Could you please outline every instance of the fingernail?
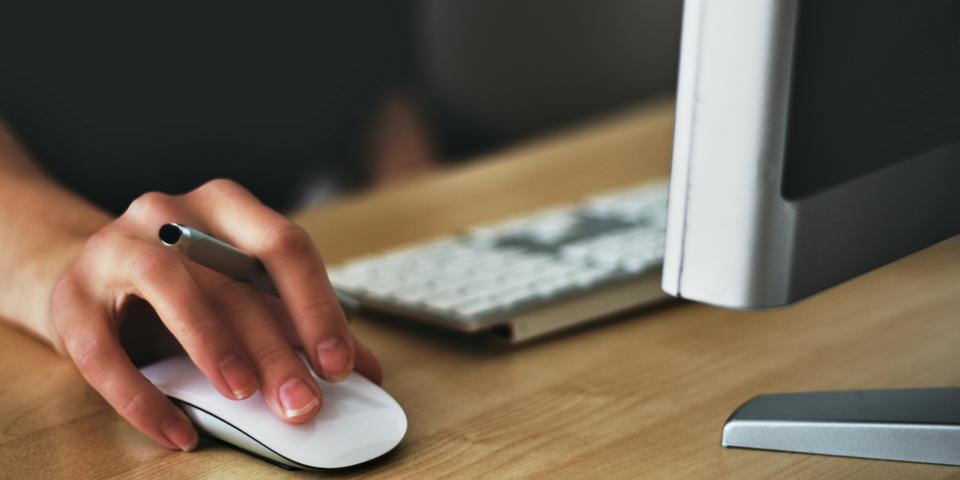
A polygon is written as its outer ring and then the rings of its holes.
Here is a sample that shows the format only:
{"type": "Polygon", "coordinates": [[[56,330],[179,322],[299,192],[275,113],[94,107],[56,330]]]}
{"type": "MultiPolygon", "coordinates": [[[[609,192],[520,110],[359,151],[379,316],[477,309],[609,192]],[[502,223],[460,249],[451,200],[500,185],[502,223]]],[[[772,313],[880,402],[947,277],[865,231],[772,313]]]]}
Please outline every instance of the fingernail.
{"type": "Polygon", "coordinates": [[[312,410],[315,406],[319,404],[319,399],[303,380],[299,378],[293,377],[284,382],[281,386],[279,392],[279,396],[287,417],[290,418],[302,415],[312,410]]]}
{"type": "Polygon", "coordinates": [[[230,354],[221,362],[219,367],[222,375],[237,400],[244,399],[256,392],[259,387],[259,383],[253,370],[240,358],[235,354],[230,354]]]}
{"type": "Polygon", "coordinates": [[[317,348],[317,357],[322,371],[330,377],[336,378],[346,374],[350,366],[349,349],[343,340],[338,337],[332,337],[321,343],[317,348]]]}
{"type": "Polygon", "coordinates": [[[198,444],[199,438],[196,431],[189,422],[177,416],[172,416],[161,426],[161,431],[167,439],[175,444],[183,451],[187,452],[195,450],[198,444]]]}

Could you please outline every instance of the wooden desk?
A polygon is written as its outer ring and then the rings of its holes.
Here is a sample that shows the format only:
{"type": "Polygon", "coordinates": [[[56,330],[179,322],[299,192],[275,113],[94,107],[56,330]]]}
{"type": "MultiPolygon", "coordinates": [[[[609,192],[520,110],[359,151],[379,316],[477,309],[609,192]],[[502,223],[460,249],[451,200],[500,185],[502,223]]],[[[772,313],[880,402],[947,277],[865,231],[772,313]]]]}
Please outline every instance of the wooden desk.
{"type": "MultiPolygon", "coordinates": [[[[477,339],[375,319],[359,319],[354,330],[384,359],[386,388],[407,411],[410,426],[406,438],[394,452],[368,465],[328,474],[285,471],[211,442],[192,455],[167,451],[126,423],[81,378],[72,365],[43,346],[0,326],[0,478],[243,478],[385,477],[394,478],[467,477],[674,477],[678,478],[855,477],[960,478],[960,468],[721,448],[719,442],[721,425],[737,405],[760,392],[960,385],[960,245],[945,242],[784,311],[744,313],[679,302],[630,314],[518,348],[493,347],[477,339]]],[[[295,216],[311,233],[329,261],[339,259],[649,178],[666,175],[672,118],[669,104],[659,104],[493,156],[489,159],[295,216]]]]}

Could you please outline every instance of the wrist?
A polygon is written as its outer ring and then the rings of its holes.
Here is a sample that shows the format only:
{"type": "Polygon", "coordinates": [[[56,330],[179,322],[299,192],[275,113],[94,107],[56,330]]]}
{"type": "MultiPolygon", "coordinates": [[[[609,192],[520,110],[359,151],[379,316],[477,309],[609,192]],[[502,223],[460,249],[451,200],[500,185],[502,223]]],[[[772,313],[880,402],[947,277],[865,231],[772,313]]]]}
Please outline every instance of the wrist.
{"type": "Polygon", "coordinates": [[[50,318],[50,305],[51,295],[57,282],[78,257],[89,237],[112,221],[112,217],[101,209],[58,184],[44,173],[33,161],[11,132],[0,122],[0,224],[4,227],[0,232],[0,319],[14,324],[57,347],[60,342],[50,318]]]}
{"type": "Polygon", "coordinates": [[[88,237],[71,236],[50,244],[47,248],[39,248],[21,257],[21,262],[13,268],[8,282],[0,287],[4,297],[0,303],[0,314],[31,334],[53,346],[58,352],[63,353],[62,343],[53,325],[50,312],[50,305],[52,294],[57,283],[78,257],[88,237]]]}

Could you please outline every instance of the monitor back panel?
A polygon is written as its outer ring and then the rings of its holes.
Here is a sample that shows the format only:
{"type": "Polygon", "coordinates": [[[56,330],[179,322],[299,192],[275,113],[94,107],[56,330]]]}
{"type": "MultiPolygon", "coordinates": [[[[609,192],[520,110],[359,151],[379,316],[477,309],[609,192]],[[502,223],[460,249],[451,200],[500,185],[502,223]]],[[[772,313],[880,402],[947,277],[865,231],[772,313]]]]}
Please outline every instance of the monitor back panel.
{"type": "Polygon", "coordinates": [[[685,7],[663,286],[669,294],[733,308],[771,308],[790,304],[960,232],[960,166],[960,2],[953,0],[922,2],[899,0],[832,2],[828,0],[781,1],[690,0],[685,7]]]}

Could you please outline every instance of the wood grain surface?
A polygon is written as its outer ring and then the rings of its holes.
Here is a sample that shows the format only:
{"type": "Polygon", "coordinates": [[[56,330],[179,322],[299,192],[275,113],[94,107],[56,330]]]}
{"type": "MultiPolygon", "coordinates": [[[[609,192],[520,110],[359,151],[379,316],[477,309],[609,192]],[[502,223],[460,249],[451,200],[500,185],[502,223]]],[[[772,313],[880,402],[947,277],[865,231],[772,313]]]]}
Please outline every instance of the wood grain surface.
{"type": "MultiPolygon", "coordinates": [[[[959,386],[960,374],[960,244],[944,242],[790,308],[766,312],[738,312],[676,301],[631,313],[519,347],[495,346],[480,339],[406,324],[391,318],[361,318],[354,323],[355,332],[384,360],[386,390],[403,406],[409,418],[409,433],[397,449],[379,460],[355,468],[328,472],[289,472],[209,441],[190,454],[167,451],[126,423],[84,381],[72,365],[35,340],[7,327],[0,327],[0,478],[439,478],[960,478],[960,468],[723,448],[718,443],[723,420],[741,403],[759,393],[835,389],[959,386]]],[[[311,234],[330,262],[550,205],[667,174],[672,120],[671,104],[660,102],[384,190],[364,193],[326,207],[294,215],[311,234]]]]}

